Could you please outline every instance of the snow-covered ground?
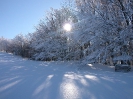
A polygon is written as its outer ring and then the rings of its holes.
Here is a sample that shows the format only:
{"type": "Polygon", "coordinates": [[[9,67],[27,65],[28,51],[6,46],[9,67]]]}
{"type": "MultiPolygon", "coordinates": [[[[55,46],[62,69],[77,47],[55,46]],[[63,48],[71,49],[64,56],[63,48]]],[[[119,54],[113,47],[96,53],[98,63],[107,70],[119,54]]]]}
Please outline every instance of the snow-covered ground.
{"type": "Polygon", "coordinates": [[[40,62],[24,59],[20,58],[22,57],[15,56],[1,52],[0,53],[0,99],[133,99],[133,73],[132,69],[131,71],[127,73],[121,72],[114,72],[114,67],[112,66],[108,67],[110,66],[96,65],[98,64],[92,65],[90,64],[81,69],[77,69],[78,65],[77,63],[71,62],[40,62]]]}

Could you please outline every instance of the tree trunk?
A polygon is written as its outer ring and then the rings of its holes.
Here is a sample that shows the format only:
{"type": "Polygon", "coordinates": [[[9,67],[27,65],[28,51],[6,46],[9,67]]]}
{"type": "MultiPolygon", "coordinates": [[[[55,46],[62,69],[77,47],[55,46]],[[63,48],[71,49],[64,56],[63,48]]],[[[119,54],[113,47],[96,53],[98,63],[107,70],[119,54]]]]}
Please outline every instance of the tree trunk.
{"type": "Polygon", "coordinates": [[[125,19],[126,21],[127,27],[129,24],[129,20],[128,19],[126,10],[122,2],[122,0],[118,0],[119,3],[122,11],[125,19]]]}

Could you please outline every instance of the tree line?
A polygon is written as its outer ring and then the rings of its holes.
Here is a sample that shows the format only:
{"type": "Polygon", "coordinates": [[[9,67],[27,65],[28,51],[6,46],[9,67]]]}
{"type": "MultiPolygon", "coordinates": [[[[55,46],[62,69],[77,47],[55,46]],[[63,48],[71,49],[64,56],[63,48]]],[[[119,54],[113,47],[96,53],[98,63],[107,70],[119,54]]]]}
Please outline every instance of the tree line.
{"type": "Polygon", "coordinates": [[[132,65],[133,53],[133,2],[132,0],[69,0],[59,9],[55,9],[51,8],[47,13],[44,19],[40,21],[38,25],[36,26],[36,30],[32,33],[25,35],[20,34],[11,40],[6,39],[1,37],[0,40],[0,46],[1,44],[0,51],[5,50],[4,51],[13,53],[17,55],[21,55],[23,57],[27,57],[31,59],[37,60],[48,61],[54,61],[61,60],[59,61],[72,60],[80,60],[84,63],[98,63],[107,64],[111,65],[117,63],[115,62],[119,60],[128,61],[132,65]],[[72,30],[69,32],[63,30],[63,26],[66,22],[72,25],[72,30]]]}

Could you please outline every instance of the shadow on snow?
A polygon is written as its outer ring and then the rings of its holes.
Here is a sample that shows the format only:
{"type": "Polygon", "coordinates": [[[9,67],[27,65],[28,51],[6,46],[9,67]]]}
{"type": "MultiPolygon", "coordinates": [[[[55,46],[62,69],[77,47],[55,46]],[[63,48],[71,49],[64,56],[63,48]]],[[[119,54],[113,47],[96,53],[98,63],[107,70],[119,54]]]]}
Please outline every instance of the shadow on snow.
{"type": "Polygon", "coordinates": [[[20,58],[22,57],[13,56],[12,54],[0,53],[0,99],[131,99],[133,96],[133,72],[125,73],[118,72],[118,73],[114,72],[114,71],[113,67],[109,67],[101,65],[94,65],[88,64],[88,66],[86,66],[81,70],[77,70],[77,65],[79,65],[72,62],[38,62],[20,58]]]}

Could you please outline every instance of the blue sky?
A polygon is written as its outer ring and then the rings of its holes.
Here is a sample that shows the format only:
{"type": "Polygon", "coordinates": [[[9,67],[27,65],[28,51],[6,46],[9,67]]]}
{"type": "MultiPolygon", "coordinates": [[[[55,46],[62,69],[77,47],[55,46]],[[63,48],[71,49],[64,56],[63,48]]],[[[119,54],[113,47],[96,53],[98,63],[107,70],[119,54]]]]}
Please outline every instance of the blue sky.
{"type": "Polygon", "coordinates": [[[45,18],[44,16],[46,11],[50,10],[50,7],[55,8],[60,8],[61,4],[63,0],[0,0],[0,37],[2,37],[10,39],[14,38],[16,35],[21,33],[25,35],[26,34],[31,33],[35,31],[34,26],[35,26],[39,23],[40,19],[45,18]]]}

